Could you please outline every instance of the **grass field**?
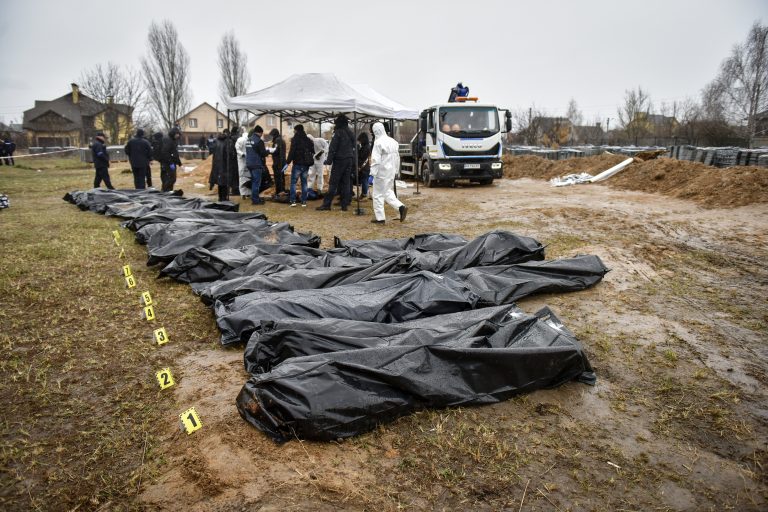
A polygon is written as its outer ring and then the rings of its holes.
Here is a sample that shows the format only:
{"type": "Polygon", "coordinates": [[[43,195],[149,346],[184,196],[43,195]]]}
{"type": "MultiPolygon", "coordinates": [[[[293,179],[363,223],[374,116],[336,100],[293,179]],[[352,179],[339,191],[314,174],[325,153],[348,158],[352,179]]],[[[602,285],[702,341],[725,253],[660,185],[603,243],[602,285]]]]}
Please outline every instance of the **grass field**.
{"type": "MultiPolygon", "coordinates": [[[[90,188],[93,171],[70,159],[36,160],[14,169],[0,167],[0,192],[9,195],[12,207],[0,213],[0,510],[339,510],[763,510],[768,502],[765,341],[768,337],[766,205],[709,211],[667,197],[595,187],[561,190],[533,180],[505,180],[492,186],[403,192],[410,220],[372,227],[368,217],[269,204],[263,208],[271,220],[290,221],[298,230],[319,233],[328,248],[334,234],[344,238],[384,238],[439,231],[474,237],[490,229],[510,229],[546,243],[548,257],[597,253],[612,270],[601,284],[584,292],[527,299],[519,305],[529,313],[548,303],[581,340],[599,379],[595,388],[574,382],[491,406],[421,412],[342,443],[291,442],[278,446],[240,419],[233,404],[244,379],[241,348],[221,349],[213,317],[186,285],[156,279],[157,268],[146,268],[146,248],[132,242],[132,233],[122,229],[125,259],[111,238],[120,221],[80,210],[61,199],[66,192],[90,188]],[[204,429],[190,437],[178,431],[176,415],[195,403],[203,414],[204,429]],[[139,292],[149,290],[157,304],[157,319],[152,325],[140,317],[139,292]],[[174,367],[177,386],[160,392],[153,373],[167,366],[174,367]],[[162,324],[172,340],[160,348],[152,342],[152,329],[162,324]],[[130,264],[139,286],[128,291],[120,272],[123,264],[130,264]]],[[[117,188],[132,186],[124,163],[110,170],[117,188]]],[[[183,182],[186,192],[194,191],[191,178],[183,182]]]]}

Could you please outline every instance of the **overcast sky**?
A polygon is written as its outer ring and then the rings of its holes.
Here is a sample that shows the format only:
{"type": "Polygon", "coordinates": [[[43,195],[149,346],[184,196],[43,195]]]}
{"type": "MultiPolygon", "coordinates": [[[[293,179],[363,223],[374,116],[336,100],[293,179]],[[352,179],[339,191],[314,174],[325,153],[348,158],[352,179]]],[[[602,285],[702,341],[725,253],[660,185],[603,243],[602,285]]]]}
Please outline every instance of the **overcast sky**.
{"type": "Polygon", "coordinates": [[[450,87],[462,80],[480,100],[519,110],[534,105],[552,115],[564,115],[570,98],[575,98],[587,121],[615,117],[625,90],[641,86],[649,92],[655,105],[698,96],[702,87],[713,78],[734,44],[744,40],[753,21],[768,22],[768,0],[639,0],[457,1],[450,0],[324,1],[168,1],[2,0],[0,26],[0,121],[18,121],[36,99],[47,100],[66,94],[84,69],[109,61],[139,69],[140,58],[146,54],[147,29],[151,21],[172,20],[190,57],[192,105],[218,102],[217,47],[223,34],[232,28],[248,58],[252,91],[264,88],[297,72],[331,72],[352,83],[366,83],[383,94],[416,109],[446,101],[450,87]]]}

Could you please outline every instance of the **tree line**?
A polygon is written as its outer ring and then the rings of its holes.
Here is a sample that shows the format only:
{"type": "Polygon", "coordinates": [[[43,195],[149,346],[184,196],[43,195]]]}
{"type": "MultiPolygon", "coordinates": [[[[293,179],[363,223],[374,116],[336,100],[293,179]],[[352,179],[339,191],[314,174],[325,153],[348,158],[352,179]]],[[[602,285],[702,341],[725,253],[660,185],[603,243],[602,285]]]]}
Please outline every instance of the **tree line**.
{"type": "Polygon", "coordinates": [[[575,99],[571,99],[565,116],[548,116],[545,111],[534,106],[513,113],[516,129],[510,137],[510,142],[555,147],[577,143],[655,145],[688,144],[708,146],[753,146],[758,137],[768,137],[768,39],[768,26],[755,21],[744,41],[734,46],[729,56],[723,61],[715,78],[703,87],[698,98],[690,97],[682,101],[654,103],[649,91],[641,87],[625,91],[623,102],[617,109],[612,130],[610,124],[611,118],[594,120],[586,126],[575,99]]]}
{"type": "MultiPolygon", "coordinates": [[[[118,134],[134,127],[142,127],[149,131],[168,131],[190,110],[190,61],[189,54],[179,40],[178,33],[172,22],[166,20],[158,23],[154,22],[149,25],[146,54],[141,58],[139,70],[129,66],[119,66],[114,63],[98,64],[82,72],[79,79],[79,85],[83,93],[100,102],[108,104],[115,103],[126,105],[133,110],[132,120],[115,116],[107,121],[110,140],[118,140],[118,134]],[[132,122],[130,127],[120,126],[126,122],[132,122]]],[[[224,34],[218,47],[219,91],[222,100],[247,93],[251,78],[247,68],[247,57],[241,49],[233,31],[224,34]]]]}
{"type": "MultiPolygon", "coordinates": [[[[720,146],[725,145],[752,145],[757,137],[766,136],[767,121],[760,122],[768,107],[768,26],[755,22],[743,42],[735,45],[730,54],[722,63],[716,77],[702,89],[699,98],[690,97],[682,101],[654,103],[649,92],[640,86],[626,91],[622,103],[617,109],[612,130],[609,117],[604,124],[599,118],[586,125],[575,99],[571,99],[565,116],[548,116],[545,111],[534,106],[512,113],[516,130],[510,137],[511,142],[555,147],[580,143],[654,145],[687,144],[720,146]]],[[[190,109],[190,57],[178,38],[178,32],[171,21],[158,22],[151,22],[148,32],[146,54],[141,60],[139,70],[108,62],[84,71],[79,81],[84,93],[103,103],[113,102],[127,105],[133,109],[133,125],[166,132],[190,109]]],[[[219,91],[222,99],[245,94],[250,84],[247,58],[231,30],[224,34],[218,47],[219,91]]],[[[126,127],[116,126],[122,118],[115,116],[110,131],[120,133],[126,127]]]]}

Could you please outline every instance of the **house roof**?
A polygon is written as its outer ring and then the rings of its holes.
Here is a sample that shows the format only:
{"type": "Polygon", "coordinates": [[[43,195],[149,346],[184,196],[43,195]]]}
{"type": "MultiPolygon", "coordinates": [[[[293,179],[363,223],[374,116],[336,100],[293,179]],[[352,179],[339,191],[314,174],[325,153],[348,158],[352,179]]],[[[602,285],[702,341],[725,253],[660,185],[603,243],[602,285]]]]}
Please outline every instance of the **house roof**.
{"type": "Polygon", "coordinates": [[[202,103],[190,110],[182,116],[176,121],[178,122],[189,116],[191,114],[202,107],[207,106],[212,110],[219,113],[222,117],[226,119],[226,114],[221,112],[207,102],[202,102],[202,103]]]}
{"type": "Polygon", "coordinates": [[[13,123],[7,124],[0,122],[0,132],[10,132],[8,133],[20,132],[22,131],[21,127],[22,125],[18,123],[13,123]]]}
{"type": "MultiPolygon", "coordinates": [[[[60,97],[50,101],[36,100],[34,108],[24,111],[22,128],[34,130],[38,128],[35,122],[48,113],[51,112],[69,121],[74,125],[73,129],[78,129],[83,126],[82,117],[92,117],[105,110],[109,107],[107,104],[99,102],[79,92],[79,100],[76,105],[72,100],[72,91],[60,97]]],[[[128,105],[116,103],[110,107],[123,114],[129,116],[132,114],[133,108],[128,105]]]]}

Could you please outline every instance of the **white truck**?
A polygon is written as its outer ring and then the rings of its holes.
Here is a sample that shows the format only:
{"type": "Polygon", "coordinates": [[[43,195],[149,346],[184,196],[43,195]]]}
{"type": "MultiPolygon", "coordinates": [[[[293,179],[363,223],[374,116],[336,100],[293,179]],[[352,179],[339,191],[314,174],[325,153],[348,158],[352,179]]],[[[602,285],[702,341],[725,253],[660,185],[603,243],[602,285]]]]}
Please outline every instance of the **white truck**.
{"type": "Polygon", "coordinates": [[[466,180],[483,185],[490,185],[495,178],[501,178],[503,170],[502,155],[502,134],[511,131],[511,115],[509,111],[500,109],[494,105],[473,103],[463,101],[433,106],[421,112],[418,131],[409,144],[401,144],[401,175],[411,175],[431,188],[441,184],[451,186],[457,180],[466,180]],[[500,123],[500,112],[505,112],[503,128],[500,123]]]}

